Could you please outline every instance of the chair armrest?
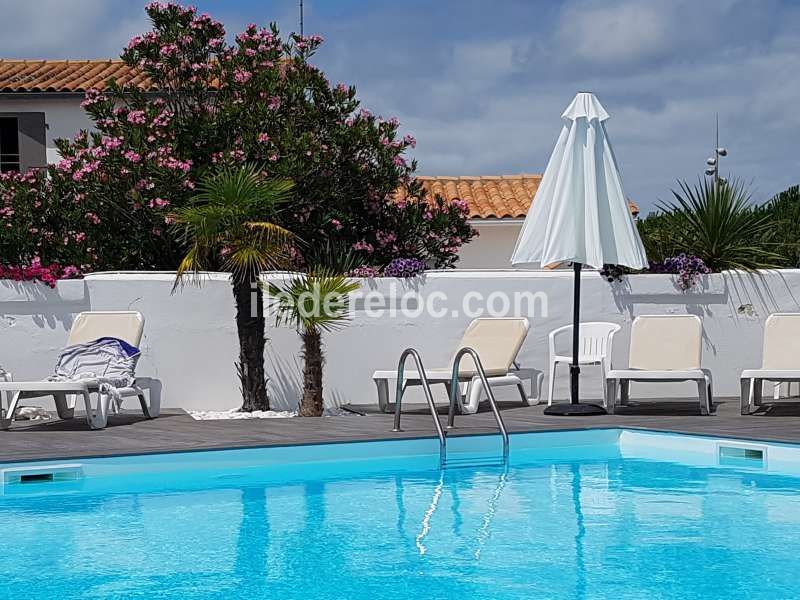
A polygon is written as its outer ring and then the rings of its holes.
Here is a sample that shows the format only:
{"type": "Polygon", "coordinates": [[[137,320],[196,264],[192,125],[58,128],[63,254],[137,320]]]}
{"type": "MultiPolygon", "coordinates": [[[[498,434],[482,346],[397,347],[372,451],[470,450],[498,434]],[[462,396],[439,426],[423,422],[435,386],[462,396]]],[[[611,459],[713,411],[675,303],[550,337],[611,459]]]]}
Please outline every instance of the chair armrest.
{"type": "Polygon", "coordinates": [[[606,370],[613,370],[613,341],[616,331],[612,330],[608,334],[606,350],[606,370]]]}
{"type": "Polygon", "coordinates": [[[572,325],[565,325],[551,331],[548,336],[549,348],[549,355],[551,356],[555,355],[555,341],[557,336],[562,333],[571,329],[572,325]]]}

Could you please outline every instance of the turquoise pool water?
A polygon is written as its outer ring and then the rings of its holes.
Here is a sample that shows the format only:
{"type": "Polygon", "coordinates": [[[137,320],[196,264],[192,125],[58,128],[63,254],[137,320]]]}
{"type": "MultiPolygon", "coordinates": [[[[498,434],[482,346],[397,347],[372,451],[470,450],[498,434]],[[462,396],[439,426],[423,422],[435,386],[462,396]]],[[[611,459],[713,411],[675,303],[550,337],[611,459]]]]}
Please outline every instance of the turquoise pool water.
{"type": "MultiPolygon", "coordinates": [[[[507,468],[494,465],[438,470],[434,442],[427,441],[236,451],[81,461],[85,476],[78,480],[5,485],[0,501],[4,528],[0,538],[0,597],[17,599],[94,598],[190,599],[209,598],[391,598],[396,599],[509,598],[797,598],[800,594],[800,478],[772,470],[781,460],[791,471],[793,447],[778,448],[768,460],[721,461],[716,441],[691,440],[703,447],[694,452],[677,436],[647,436],[621,440],[618,430],[594,434],[512,436],[512,461],[507,468]]],[[[496,443],[461,441],[462,449],[496,443]]]]}

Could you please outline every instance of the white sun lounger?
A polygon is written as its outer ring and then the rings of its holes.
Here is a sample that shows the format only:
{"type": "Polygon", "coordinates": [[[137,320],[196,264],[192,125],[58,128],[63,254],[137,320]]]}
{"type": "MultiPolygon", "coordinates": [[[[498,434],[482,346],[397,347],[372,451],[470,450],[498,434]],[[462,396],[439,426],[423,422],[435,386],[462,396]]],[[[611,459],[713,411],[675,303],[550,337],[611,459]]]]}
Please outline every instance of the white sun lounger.
{"type": "MultiPolygon", "coordinates": [[[[0,428],[7,430],[12,422],[20,401],[25,399],[50,396],[54,398],[58,415],[62,419],[70,419],[74,417],[75,397],[82,397],[86,411],[86,419],[91,429],[101,429],[106,426],[111,400],[111,395],[100,393],[100,382],[94,378],[71,382],[45,381],[0,381],[0,393],[12,395],[9,406],[0,419],[0,428]],[[98,399],[93,409],[91,397],[93,393],[98,399]]],[[[121,339],[136,347],[140,344],[143,332],[144,318],[140,313],[133,311],[120,311],[110,312],[92,311],[78,314],[75,318],[66,345],[86,343],[102,337],[113,337],[121,339]]],[[[138,396],[145,418],[156,418],[159,413],[159,406],[157,402],[148,403],[142,389],[137,385],[124,388],[116,388],[121,397],[138,396]]]]}
{"type": "MultiPolygon", "coordinates": [[[[523,318],[477,318],[470,323],[453,355],[462,348],[471,347],[478,353],[490,387],[516,385],[524,405],[535,405],[540,401],[543,373],[535,369],[522,369],[516,362],[516,358],[529,330],[528,320],[523,318]],[[529,379],[531,383],[531,397],[526,394],[522,379],[529,379]]],[[[476,371],[474,361],[466,355],[459,366],[459,382],[467,384],[460,408],[466,415],[475,413],[484,394],[483,385],[476,371]]],[[[379,409],[384,412],[390,412],[389,381],[397,378],[397,369],[375,371],[372,376],[378,391],[379,409]]],[[[449,398],[452,372],[451,368],[425,369],[429,384],[439,383],[446,386],[449,398]]],[[[408,370],[404,372],[406,387],[420,385],[419,372],[408,370]]]]}
{"type": "Polygon", "coordinates": [[[701,415],[708,415],[713,404],[711,371],[701,368],[702,340],[702,322],[696,315],[648,315],[636,317],[632,326],[628,369],[615,369],[608,372],[606,380],[607,412],[613,414],[619,388],[621,405],[628,402],[630,382],[670,382],[693,381],[697,384],[701,415]]]}
{"type": "Polygon", "coordinates": [[[741,387],[741,415],[751,414],[753,406],[761,406],[763,381],[780,382],[800,382],[800,313],[777,313],[769,316],[765,324],[763,346],[762,367],[757,369],[747,369],[742,372],[740,381],[741,387]]]}

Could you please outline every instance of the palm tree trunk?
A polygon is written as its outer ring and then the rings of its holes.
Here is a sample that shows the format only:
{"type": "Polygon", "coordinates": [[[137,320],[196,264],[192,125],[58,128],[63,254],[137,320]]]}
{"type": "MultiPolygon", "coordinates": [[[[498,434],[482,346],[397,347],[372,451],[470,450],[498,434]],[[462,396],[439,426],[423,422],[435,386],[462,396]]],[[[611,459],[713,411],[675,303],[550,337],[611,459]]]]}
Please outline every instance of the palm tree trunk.
{"type": "Polygon", "coordinates": [[[300,416],[323,416],[323,385],[322,381],[323,365],[322,345],[320,331],[311,329],[301,333],[304,357],[303,386],[303,394],[299,411],[300,416]]]}
{"type": "Polygon", "coordinates": [[[263,307],[263,293],[260,286],[252,287],[250,277],[241,279],[233,279],[233,290],[236,306],[236,322],[240,348],[239,361],[236,366],[240,380],[243,399],[242,411],[270,410],[269,401],[266,390],[264,367],[265,321],[263,307]]]}

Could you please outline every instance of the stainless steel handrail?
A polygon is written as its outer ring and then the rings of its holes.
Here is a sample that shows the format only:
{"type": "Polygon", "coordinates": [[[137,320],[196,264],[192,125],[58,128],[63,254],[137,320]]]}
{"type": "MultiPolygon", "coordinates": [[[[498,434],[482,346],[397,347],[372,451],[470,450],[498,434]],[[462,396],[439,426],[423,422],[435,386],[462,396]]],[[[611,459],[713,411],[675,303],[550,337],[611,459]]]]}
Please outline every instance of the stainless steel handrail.
{"type": "Polygon", "coordinates": [[[503,458],[507,461],[509,454],[509,440],[507,431],[503,420],[498,409],[492,390],[488,383],[483,367],[478,354],[473,348],[465,347],[459,350],[454,359],[450,387],[450,399],[447,428],[450,429],[454,428],[455,408],[457,397],[460,392],[458,379],[460,362],[464,355],[469,354],[473,359],[478,373],[488,397],[490,405],[502,437],[503,445],[503,458]]]}
{"type": "Polygon", "coordinates": [[[440,445],[440,463],[443,467],[446,456],[446,435],[440,423],[430,388],[421,358],[418,352],[413,348],[407,348],[401,355],[398,365],[397,375],[396,400],[393,432],[401,432],[401,407],[402,397],[405,390],[405,385],[404,372],[406,359],[409,355],[413,357],[416,364],[418,373],[435,426],[440,445]]]}

